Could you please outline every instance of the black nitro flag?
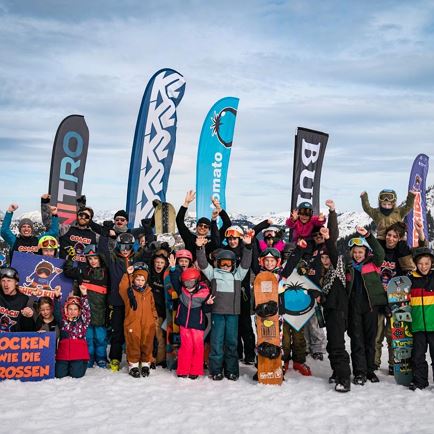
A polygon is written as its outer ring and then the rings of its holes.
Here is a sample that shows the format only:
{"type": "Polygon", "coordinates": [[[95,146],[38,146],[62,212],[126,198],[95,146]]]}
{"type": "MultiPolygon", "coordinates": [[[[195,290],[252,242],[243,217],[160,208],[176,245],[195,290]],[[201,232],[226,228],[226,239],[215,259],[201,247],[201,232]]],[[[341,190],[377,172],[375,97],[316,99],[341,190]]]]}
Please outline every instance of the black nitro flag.
{"type": "Polygon", "coordinates": [[[296,209],[299,204],[303,202],[308,202],[312,205],[314,214],[319,214],[320,181],[323,159],[329,135],[325,133],[304,128],[298,127],[295,139],[292,193],[291,206],[291,210],[296,209]]]}
{"type": "Polygon", "coordinates": [[[88,149],[89,137],[89,131],[83,116],[79,115],[70,115],[62,121],[56,133],[53,148],[50,174],[49,189],[51,196],[51,205],[57,205],[58,209],[59,223],[70,224],[76,219],[77,198],[81,195],[88,149]]]}

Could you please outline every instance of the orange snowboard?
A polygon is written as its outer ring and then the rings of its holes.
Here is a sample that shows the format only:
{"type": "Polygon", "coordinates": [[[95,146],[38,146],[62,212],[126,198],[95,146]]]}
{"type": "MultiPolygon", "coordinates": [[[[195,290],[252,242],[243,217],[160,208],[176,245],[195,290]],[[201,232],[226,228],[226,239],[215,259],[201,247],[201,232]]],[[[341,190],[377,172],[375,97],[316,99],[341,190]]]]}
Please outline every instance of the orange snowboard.
{"type": "MultiPolygon", "coordinates": [[[[255,308],[261,304],[273,301],[278,304],[278,281],[274,274],[270,272],[261,272],[256,277],[254,282],[255,308]]],[[[270,316],[262,317],[256,314],[257,344],[258,346],[265,342],[281,348],[281,343],[279,321],[279,316],[277,312],[276,314],[270,316]]],[[[278,357],[274,358],[268,358],[258,353],[258,379],[259,383],[268,384],[274,384],[281,385],[283,378],[281,355],[279,351],[278,357]]]]}

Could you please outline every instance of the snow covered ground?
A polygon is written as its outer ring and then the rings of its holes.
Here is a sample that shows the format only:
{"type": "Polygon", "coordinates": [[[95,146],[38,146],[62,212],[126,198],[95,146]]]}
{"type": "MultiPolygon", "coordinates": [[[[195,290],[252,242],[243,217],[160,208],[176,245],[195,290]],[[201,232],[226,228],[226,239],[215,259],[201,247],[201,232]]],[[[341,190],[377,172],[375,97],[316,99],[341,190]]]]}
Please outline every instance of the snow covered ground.
{"type": "Polygon", "coordinates": [[[254,372],[254,367],[241,365],[241,376],[238,382],[227,381],[215,382],[205,377],[199,380],[179,379],[173,373],[159,368],[148,378],[134,379],[127,375],[126,368],[118,374],[98,368],[89,369],[83,379],[49,380],[37,383],[25,383],[11,380],[0,383],[0,402],[1,412],[0,433],[59,433],[312,433],[434,433],[434,386],[422,391],[412,392],[395,384],[393,377],[388,376],[386,372],[387,354],[384,348],[383,357],[384,364],[379,372],[380,383],[361,386],[352,386],[352,392],[345,394],[336,393],[327,382],[330,372],[328,360],[315,361],[308,357],[308,362],[313,372],[313,377],[304,377],[291,369],[286,374],[282,387],[258,385],[251,378],[254,372]]]}

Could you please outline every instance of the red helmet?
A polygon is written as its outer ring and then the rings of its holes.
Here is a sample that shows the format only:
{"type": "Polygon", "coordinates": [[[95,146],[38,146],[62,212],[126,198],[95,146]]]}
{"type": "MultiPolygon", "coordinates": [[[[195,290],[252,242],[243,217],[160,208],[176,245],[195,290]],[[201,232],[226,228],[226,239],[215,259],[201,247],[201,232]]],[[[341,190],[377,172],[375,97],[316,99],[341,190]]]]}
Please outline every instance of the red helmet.
{"type": "Polygon", "coordinates": [[[199,270],[195,268],[191,267],[186,269],[181,273],[181,281],[184,282],[190,280],[200,280],[201,274],[199,270]]]}
{"type": "Polygon", "coordinates": [[[182,250],[178,250],[175,254],[175,259],[185,258],[191,260],[189,261],[193,262],[193,256],[191,252],[189,250],[185,249],[180,249],[182,250]]]}

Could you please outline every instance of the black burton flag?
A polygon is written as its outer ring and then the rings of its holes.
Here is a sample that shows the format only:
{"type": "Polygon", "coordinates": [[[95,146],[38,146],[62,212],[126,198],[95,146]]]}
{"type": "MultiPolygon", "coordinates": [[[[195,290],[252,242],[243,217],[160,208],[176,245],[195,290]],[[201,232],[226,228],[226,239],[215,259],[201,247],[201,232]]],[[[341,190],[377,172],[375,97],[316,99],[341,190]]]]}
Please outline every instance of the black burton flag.
{"type": "Polygon", "coordinates": [[[295,209],[302,202],[308,202],[312,204],[314,214],[319,214],[319,209],[320,181],[323,159],[329,135],[325,133],[304,128],[298,127],[295,139],[292,193],[291,206],[291,210],[295,209]]]}

